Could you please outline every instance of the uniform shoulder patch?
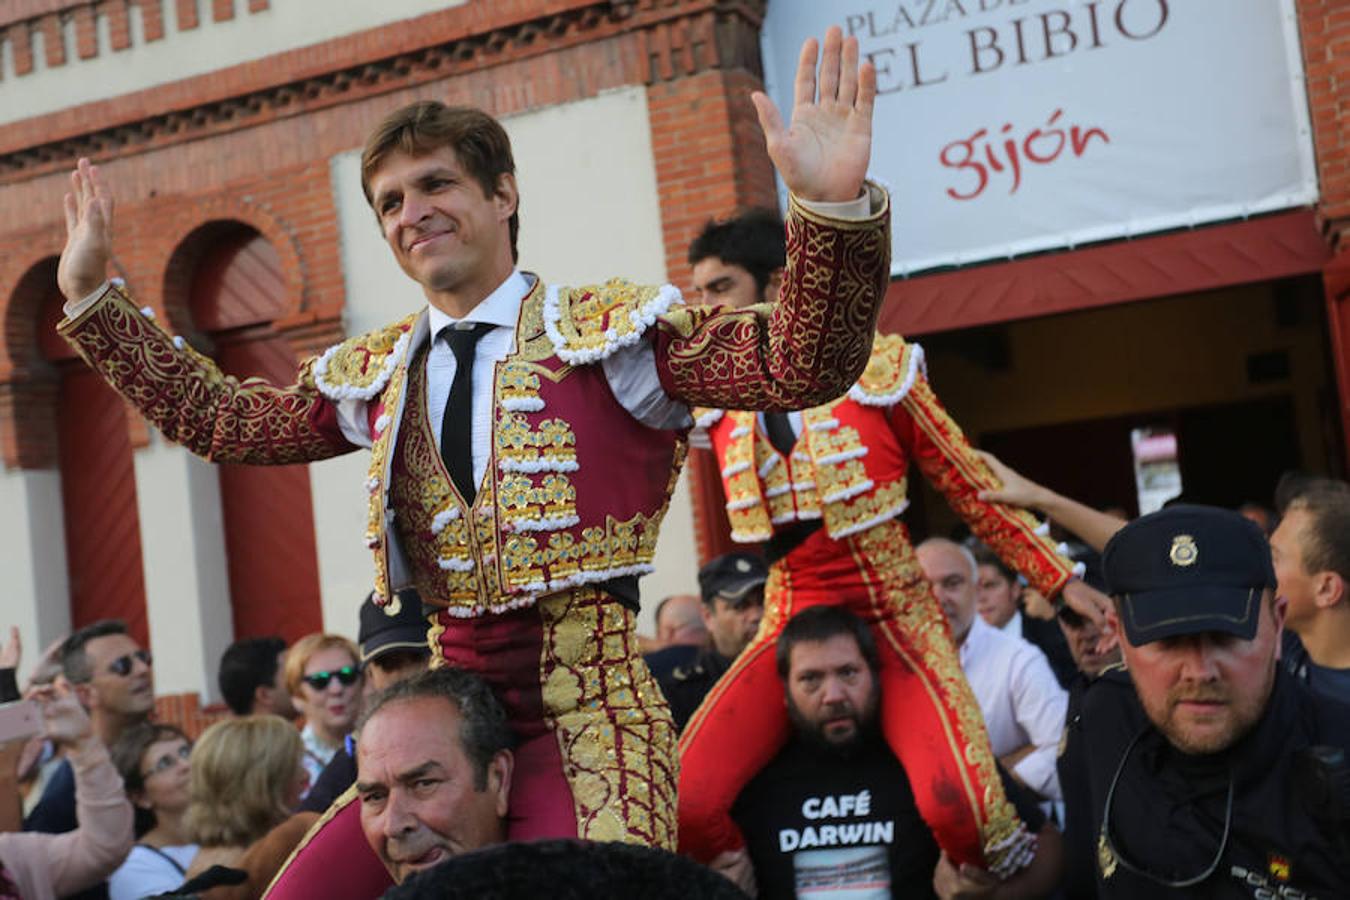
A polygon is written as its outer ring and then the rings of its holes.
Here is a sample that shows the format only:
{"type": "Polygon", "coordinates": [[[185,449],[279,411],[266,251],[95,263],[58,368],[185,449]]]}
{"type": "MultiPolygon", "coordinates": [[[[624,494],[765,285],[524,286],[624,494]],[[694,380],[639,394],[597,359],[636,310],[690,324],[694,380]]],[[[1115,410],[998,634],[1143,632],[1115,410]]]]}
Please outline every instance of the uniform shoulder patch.
{"type": "Polygon", "coordinates": [[[659,316],[681,301],[680,292],[673,285],[651,286],[637,285],[621,279],[613,279],[602,284],[574,288],[550,285],[546,291],[543,312],[545,330],[559,358],[572,365],[592,363],[606,358],[621,348],[636,343],[659,316]]]}
{"type": "Polygon", "coordinates": [[[904,399],[920,374],[926,371],[923,348],[917,344],[911,344],[898,334],[879,335],[875,337],[871,354],[863,374],[847,393],[850,398],[863,405],[887,407],[892,406],[904,399]]]}
{"type": "Polygon", "coordinates": [[[314,383],[324,396],[335,401],[352,399],[371,400],[382,391],[410,342],[415,323],[422,313],[418,312],[381,329],[350,338],[328,349],[318,358],[313,367],[314,383]]]}

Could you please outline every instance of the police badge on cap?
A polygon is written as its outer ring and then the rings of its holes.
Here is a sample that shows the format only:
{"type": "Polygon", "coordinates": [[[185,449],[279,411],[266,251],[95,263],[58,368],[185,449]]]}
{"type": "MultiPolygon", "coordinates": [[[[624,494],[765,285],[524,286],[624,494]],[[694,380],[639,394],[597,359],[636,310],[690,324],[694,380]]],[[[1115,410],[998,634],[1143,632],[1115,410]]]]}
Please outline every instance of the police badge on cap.
{"type": "Polygon", "coordinates": [[[1269,546],[1258,527],[1235,512],[1212,507],[1179,505],[1142,517],[1121,529],[1108,544],[1103,555],[1103,571],[1109,589],[1120,601],[1120,617],[1129,642],[1136,646],[1169,637],[1206,632],[1223,632],[1250,641],[1256,633],[1263,590],[1276,587],[1269,546]]]}

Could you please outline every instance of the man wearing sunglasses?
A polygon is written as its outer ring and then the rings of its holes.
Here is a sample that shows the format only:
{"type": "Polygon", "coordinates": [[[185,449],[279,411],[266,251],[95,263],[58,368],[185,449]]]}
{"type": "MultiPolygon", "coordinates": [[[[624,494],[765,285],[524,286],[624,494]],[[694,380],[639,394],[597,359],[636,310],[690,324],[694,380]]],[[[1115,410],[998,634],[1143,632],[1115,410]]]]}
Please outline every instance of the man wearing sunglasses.
{"type": "Polygon", "coordinates": [[[1259,528],[1236,513],[1211,507],[1174,506],[1126,525],[1107,543],[1102,567],[1116,605],[1108,620],[1119,636],[1127,673],[1111,672],[1099,678],[1085,697],[1082,719],[1091,821],[1095,832],[1099,897],[1350,897],[1350,817],[1344,798],[1350,781],[1350,708],[1309,692],[1277,665],[1288,600],[1278,595],[1269,548],[1259,528]]]}
{"type": "MultiPolygon", "coordinates": [[[[148,719],[154,708],[154,686],[151,654],[128,633],[125,623],[115,620],[103,620],[86,626],[72,633],[61,646],[60,657],[63,677],[73,686],[77,697],[90,716],[95,736],[106,746],[111,746],[125,730],[148,719]]],[[[69,761],[64,761],[53,772],[38,803],[24,822],[25,831],[65,834],[78,828],[74,773],[69,761]]],[[[106,885],[101,884],[76,896],[82,898],[107,897],[106,885]]]]}

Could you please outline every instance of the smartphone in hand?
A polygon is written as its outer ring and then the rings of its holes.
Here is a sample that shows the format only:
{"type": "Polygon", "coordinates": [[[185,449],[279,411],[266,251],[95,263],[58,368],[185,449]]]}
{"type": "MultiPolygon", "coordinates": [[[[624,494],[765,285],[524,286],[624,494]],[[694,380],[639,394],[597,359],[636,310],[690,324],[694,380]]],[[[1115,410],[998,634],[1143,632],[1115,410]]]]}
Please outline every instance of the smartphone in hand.
{"type": "Polygon", "coordinates": [[[0,705],[0,743],[27,739],[43,732],[43,721],[41,712],[37,704],[31,700],[21,700],[0,705]]]}

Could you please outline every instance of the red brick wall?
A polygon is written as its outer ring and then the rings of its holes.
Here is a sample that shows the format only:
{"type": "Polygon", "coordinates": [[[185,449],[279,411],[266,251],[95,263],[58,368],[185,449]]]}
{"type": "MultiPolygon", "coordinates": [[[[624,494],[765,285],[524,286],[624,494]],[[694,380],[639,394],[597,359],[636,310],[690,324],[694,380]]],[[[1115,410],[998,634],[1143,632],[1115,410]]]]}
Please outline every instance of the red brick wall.
{"type": "Polygon", "coordinates": [[[1309,105],[1311,113],[1321,194],[1320,213],[1330,240],[1338,250],[1346,250],[1346,235],[1350,228],[1350,5],[1343,0],[1298,0],[1298,12],[1309,105]]]}

